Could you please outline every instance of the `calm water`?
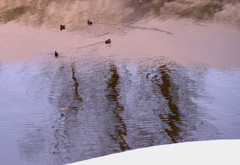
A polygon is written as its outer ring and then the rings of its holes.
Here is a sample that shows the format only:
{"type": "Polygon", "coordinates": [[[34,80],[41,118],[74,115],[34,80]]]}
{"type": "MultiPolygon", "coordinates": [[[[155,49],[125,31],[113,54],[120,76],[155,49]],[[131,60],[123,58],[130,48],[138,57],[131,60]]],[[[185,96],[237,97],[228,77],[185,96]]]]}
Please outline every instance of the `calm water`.
{"type": "Polygon", "coordinates": [[[212,1],[194,0],[182,1],[141,0],[137,1],[126,0],[115,2],[108,0],[88,0],[84,1],[76,0],[59,1],[43,0],[1,0],[0,7],[0,144],[0,164],[41,165],[59,165],[128,150],[151,146],[191,141],[221,139],[240,139],[240,5],[239,1],[216,0],[212,1]],[[109,46],[103,42],[109,38],[113,41],[109,46]],[[66,29],[60,32],[59,24],[66,25],[66,29]],[[86,24],[88,19],[94,22],[91,27],[86,24]],[[58,51],[59,56],[55,58],[54,51],[58,51]]]}

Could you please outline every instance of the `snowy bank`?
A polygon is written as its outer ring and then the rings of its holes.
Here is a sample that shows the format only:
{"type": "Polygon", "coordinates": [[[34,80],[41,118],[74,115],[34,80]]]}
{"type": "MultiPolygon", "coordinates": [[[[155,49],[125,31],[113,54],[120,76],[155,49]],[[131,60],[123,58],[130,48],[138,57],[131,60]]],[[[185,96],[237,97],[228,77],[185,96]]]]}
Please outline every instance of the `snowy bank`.
{"type": "Polygon", "coordinates": [[[91,159],[70,164],[68,165],[92,165],[96,164],[113,165],[141,164],[158,165],[156,164],[173,165],[177,164],[192,165],[236,165],[240,165],[240,159],[239,155],[240,151],[240,140],[215,140],[211,141],[204,141],[188,142],[173,144],[157,146],[150,147],[133,150],[120,153],[117,153],[101,157],[91,159]]]}

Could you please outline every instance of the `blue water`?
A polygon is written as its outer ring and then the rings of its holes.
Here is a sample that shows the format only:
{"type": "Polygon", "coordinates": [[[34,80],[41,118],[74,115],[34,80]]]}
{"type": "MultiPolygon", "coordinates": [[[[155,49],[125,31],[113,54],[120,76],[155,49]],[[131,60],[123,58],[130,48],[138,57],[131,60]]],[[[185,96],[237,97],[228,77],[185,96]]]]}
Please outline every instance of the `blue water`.
{"type": "Polygon", "coordinates": [[[49,1],[29,3],[19,0],[17,4],[5,0],[0,7],[0,41],[1,45],[0,50],[0,159],[2,164],[44,165],[63,164],[133,149],[151,146],[192,141],[222,139],[240,139],[240,82],[239,27],[233,11],[238,11],[239,3],[233,1],[229,2],[225,1],[181,3],[177,1],[170,2],[134,1],[115,2],[101,1],[73,1],[55,2],[49,1]],[[59,24],[65,24],[67,29],[60,31],[59,24]],[[92,26],[85,24],[88,19],[94,22],[92,26]],[[113,41],[107,46],[105,40],[109,38],[113,41]],[[59,56],[55,58],[54,51],[58,51],[59,56]]]}

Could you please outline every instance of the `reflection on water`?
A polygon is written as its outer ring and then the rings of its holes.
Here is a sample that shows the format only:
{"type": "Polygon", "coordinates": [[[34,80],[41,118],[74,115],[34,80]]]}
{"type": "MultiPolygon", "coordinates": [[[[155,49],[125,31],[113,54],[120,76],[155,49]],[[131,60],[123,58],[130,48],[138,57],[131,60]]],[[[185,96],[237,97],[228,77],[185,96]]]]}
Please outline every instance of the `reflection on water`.
{"type": "Polygon", "coordinates": [[[112,124],[116,126],[115,127],[113,130],[109,131],[109,134],[114,141],[118,144],[122,151],[124,151],[130,149],[129,145],[127,144],[125,138],[124,140],[124,136],[127,136],[127,130],[126,125],[124,122],[124,120],[122,116],[121,118],[121,114],[124,110],[124,105],[123,107],[119,101],[120,93],[121,88],[120,90],[118,87],[118,85],[120,77],[117,70],[117,66],[112,62],[110,64],[110,72],[112,72],[112,76],[111,77],[108,81],[107,92],[108,90],[107,99],[108,104],[107,107],[108,107],[106,110],[109,115],[112,119],[113,118],[112,124]]]}
{"type": "MultiPolygon", "coordinates": [[[[124,25],[119,25],[122,26],[128,28],[134,29],[149,30],[160,32],[164,32],[164,33],[172,35],[172,33],[167,31],[162,30],[157,28],[150,28],[140,27],[134,26],[124,25]]],[[[111,25],[109,26],[119,26],[118,24],[114,24],[104,23],[94,22],[94,24],[111,25]]]]}
{"type": "Polygon", "coordinates": [[[224,25],[202,26],[190,24],[188,19],[201,23],[206,21],[239,25],[239,1],[215,0],[211,1],[193,0],[184,1],[172,0],[125,0],[117,2],[97,0],[67,0],[63,1],[47,0],[3,0],[0,4],[0,28],[6,31],[1,34],[1,39],[0,80],[0,110],[2,114],[0,118],[0,147],[0,158],[4,164],[63,164],[138,148],[187,141],[240,138],[239,87],[239,62],[238,50],[239,32],[230,28],[228,33],[224,25]],[[7,23],[16,20],[22,25],[41,26],[47,26],[57,30],[38,28],[30,28],[13,23],[7,23]],[[59,24],[66,24],[66,30],[59,31],[59,24]],[[104,41],[110,37],[113,42],[109,45],[105,45],[104,41]],[[146,26],[144,21],[157,16],[146,26]],[[82,37],[86,34],[93,34],[94,38],[82,37]],[[170,18],[179,18],[175,21],[162,21],[170,18]],[[87,25],[87,20],[94,21],[92,26],[87,25]],[[60,52],[57,59],[54,55],[54,51],[60,52]],[[178,21],[183,18],[188,18],[187,21],[178,21]],[[133,31],[126,32],[126,28],[133,31]],[[118,35],[124,32],[127,35],[118,35]],[[177,24],[185,24],[178,27],[177,24]],[[104,35],[110,36],[105,39],[104,35]]]}
{"type": "Polygon", "coordinates": [[[60,24],[67,24],[67,30],[76,30],[81,31],[85,29],[89,32],[94,33],[98,31],[97,35],[103,34],[122,31],[124,29],[112,28],[107,24],[125,25],[126,24],[133,23],[139,20],[150,16],[162,18],[164,19],[173,17],[184,18],[190,18],[199,21],[211,21],[229,23],[239,26],[240,5],[238,0],[209,0],[205,1],[201,0],[193,0],[183,1],[173,0],[169,1],[161,0],[127,0],[115,2],[108,0],[89,0],[85,1],[75,0],[60,1],[48,0],[39,0],[33,1],[19,0],[15,1],[9,0],[5,0],[1,2],[0,9],[0,22],[5,23],[13,20],[17,20],[25,24],[30,24],[35,26],[39,26],[43,25],[54,28],[58,28],[60,24]],[[100,24],[93,26],[90,31],[86,29],[87,20],[92,20],[93,22],[104,23],[103,26],[99,26],[100,24]]]}
{"type": "MultiPolygon", "coordinates": [[[[161,65],[163,66],[158,67],[157,71],[158,73],[157,78],[159,74],[162,78],[162,84],[159,84],[157,81],[156,85],[159,86],[161,92],[163,96],[168,102],[168,106],[171,112],[169,113],[167,117],[161,116],[159,116],[161,119],[169,125],[170,129],[164,129],[171,138],[174,143],[176,143],[176,141],[175,139],[179,136],[178,131],[181,131],[179,127],[177,125],[179,122],[180,121],[179,117],[179,110],[177,106],[174,102],[173,100],[173,96],[177,98],[177,93],[173,93],[170,91],[171,87],[170,75],[169,74],[170,70],[168,69],[166,65],[161,65]]],[[[156,76],[155,77],[156,79],[156,76]]]]}
{"type": "MultiPolygon", "coordinates": [[[[15,124],[20,124],[21,132],[19,135],[18,146],[21,157],[28,162],[34,162],[34,164],[62,164],[86,159],[127,150],[156,145],[174,143],[185,141],[190,141],[214,139],[227,137],[232,138],[239,138],[239,130],[232,131],[232,136],[226,135],[227,129],[233,129],[231,128],[218,127],[218,122],[211,119],[211,114],[206,114],[204,108],[211,107],[211,104],[205,107],[203,101],[207,103],[210,97],[201,93],[205,90],[204,81],[205,74],[187,69],[177,64],[163,59],[145,59],[138,62],[134,61],[115,60],[114,57],[96,59],[80,58],[62,59],[59,63],[51,62],[51,56],[46,62],[46,58],[42,58],[41,66],[34,65],[35,62],[26,64],[19,64],[17,72],[21,71],[18,82],[19,87],[15,86],[12,90],[16,90],[21,87],[20,95],[27,95],[39,99],[36,104],[38,108],[28,107],[22,114],[29,116],[23,121],[14,116],[15,124]],[[36,116],[27,114],[38,113],[38,121],[35,121],[36,116]],[[36,73],[29,73],[34,70],[36,73]],[[40,159],[44,157],[44,161],[40,159]]],[[[11,84],[6,76],[13,74],[11,70],[2,70],[1,81],[5,79],[9,82],[3,82],[3,88],[11,84]]],[[[10,117],[14,112],[8,111],[3,113],[10,117]]],[[[235,118],[239,120],[239,113],[235,114],[235,118]]],[[[2,103],[3,107],[9,109],[9,106],[2,103]]],[[[3,90],[5,95],[11,96],[12,95],[3,90]]],[[[1,128],[9,128],[5,124],[1,128]]],[[[206,83],[212,84],[211,80],[206,83]]],[[[212,114],[216,117],[219,114],[212,114]]],[[[24,103],[23,107],[27,107],[24,103]]]]}

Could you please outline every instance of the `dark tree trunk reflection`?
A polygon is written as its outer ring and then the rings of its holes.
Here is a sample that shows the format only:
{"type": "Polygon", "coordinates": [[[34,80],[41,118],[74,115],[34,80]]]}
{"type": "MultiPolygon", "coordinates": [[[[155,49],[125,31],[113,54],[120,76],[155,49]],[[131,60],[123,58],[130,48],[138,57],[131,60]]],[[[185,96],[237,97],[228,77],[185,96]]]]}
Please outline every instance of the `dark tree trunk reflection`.
{"type": "Polygon", "coordinates": [[[119,86],[118,88],[119,78],[120,78],[117,70],[117,66],[112,62],[110,62],[110,67],[111,77],[108,81],[107,89],[108,93],[106,96],[108,101],[108,106],[107,111],[112,111],[112,117],[115,122],[113,123],[114,125],[114,131],[109,133],[112,139],[118,144],[122,151],[124,151],[130,149],[130,148],[125,139],[124,140],[124,136],[127,136],[127,130],[124,120],[121,116],[121,114],[124,110],[124,107],[120,104],[119,99],[120,94],[119,93],[119,86]]]}
{"type": "MultiPolygon", "coordinates": [[[[33,125],[33,129],[26,131],[26,138],[21,140],[20,145],[20,151],[24,157],[28,160],[36,159],[39,155],[43,156],[48,155],[48,160],[56,164],[60,164],[83,160],[118,152],[144,147],[188,141],[199,140],[214,139],[217,135],[216,131],[211,125],[206,122],[201,120],[197,105],[190,99],[194,97],[198,97],[196,90],[202,88],[197,82],[187,75],[188,70],[177,64],[164,62],[164,60],[142,60],[145,62],[139,64],[128,62],[124,63],[120,60],[120,64],[115,61],[109,60],[83,59],[79,60],[72,59],[71,63],[65,62],[60,63],[58,68],[56,68],[55,73],[49,74],[45,69],[52,71],[52,66],[44,67],[40,74],[36,75],[32,78],[35,84],[35,77],[41,77],[41,82],[34,87],[41,89],[47,79],[51,80],[48,97],[50,104],[49,106],[52,114],[50,124],[47,128],[37,125],[33,125]]],[[[195,80],[201,80],[196,75],[195,80]]],[[[34,92],[39,94],[39,90],[34,92]]]]}
{"type": "Polygon", "coordinates": [[[72,78],[74,82],[75,92],[75,99],[76,99],[80,102],[82,102],[82,98],[80,97],[78,89],[79,85],[78,81],[75,75],[75,71],[76,73],[75,68],[75,62],[73,62],[71,66],[72,68],[72,78]]]}
{"type": "Polygon", "coordinates": [[[67,78],[71,78],[65,73],[70,71],[66,70],[68,66],[64,66],[60,67],[60,73],[61,71],[63,76],[57,77],[56,81],[60,81],[65,80],[64,84],[65,84],[63,89],[61,91],[61,95],[58,102],[59,112],[57,115],[59,115],[53,124],[54,126],[54,134],[56,142],[55,145],[53,153],[55,155],[58,157],[57,159],[59,163],[64,163],[76,161],[75,157],[70,156],[73,155],[80,153],[79,149],[75,146],[74,141],[74,136],[75,138],[79,137],[78,132],[79,128],[78,113],[79,109],[82,105],[83,100],[79,93],[79,82],[77,77],[76,76],[75,62],[74,60],[71,64],[71,71],[72,77],[71,75],[72,80],[71,80],[67,78]]]}
{"type": "Polygon", "coordinates": [[[168,123],[171,129],[167,129],[167,127],[165,130],[167,133],[171,138],[174,143],[176,143],[177,142],[176,137],[177,139],[179,135],[178,131],[181,131],[179,127],[176,125],[178,125],[180,121],[179,114],[179,110],[176,104],[174,103],[172,98],[173,98],[171,91],[171,86],[172,82],[171,82],[169,74],[170,70],[168,69],[166,65],[161,65],[157,70],[157,71],[162,77],[162,84],[156,83],[156,85],[160,87],[162,94],[164,97],[168,102],[168,106],[171,112],[169,113],[167,117],[162,116],[164,115],[159,115],[159,116],[164,122],[168,123]]]}

